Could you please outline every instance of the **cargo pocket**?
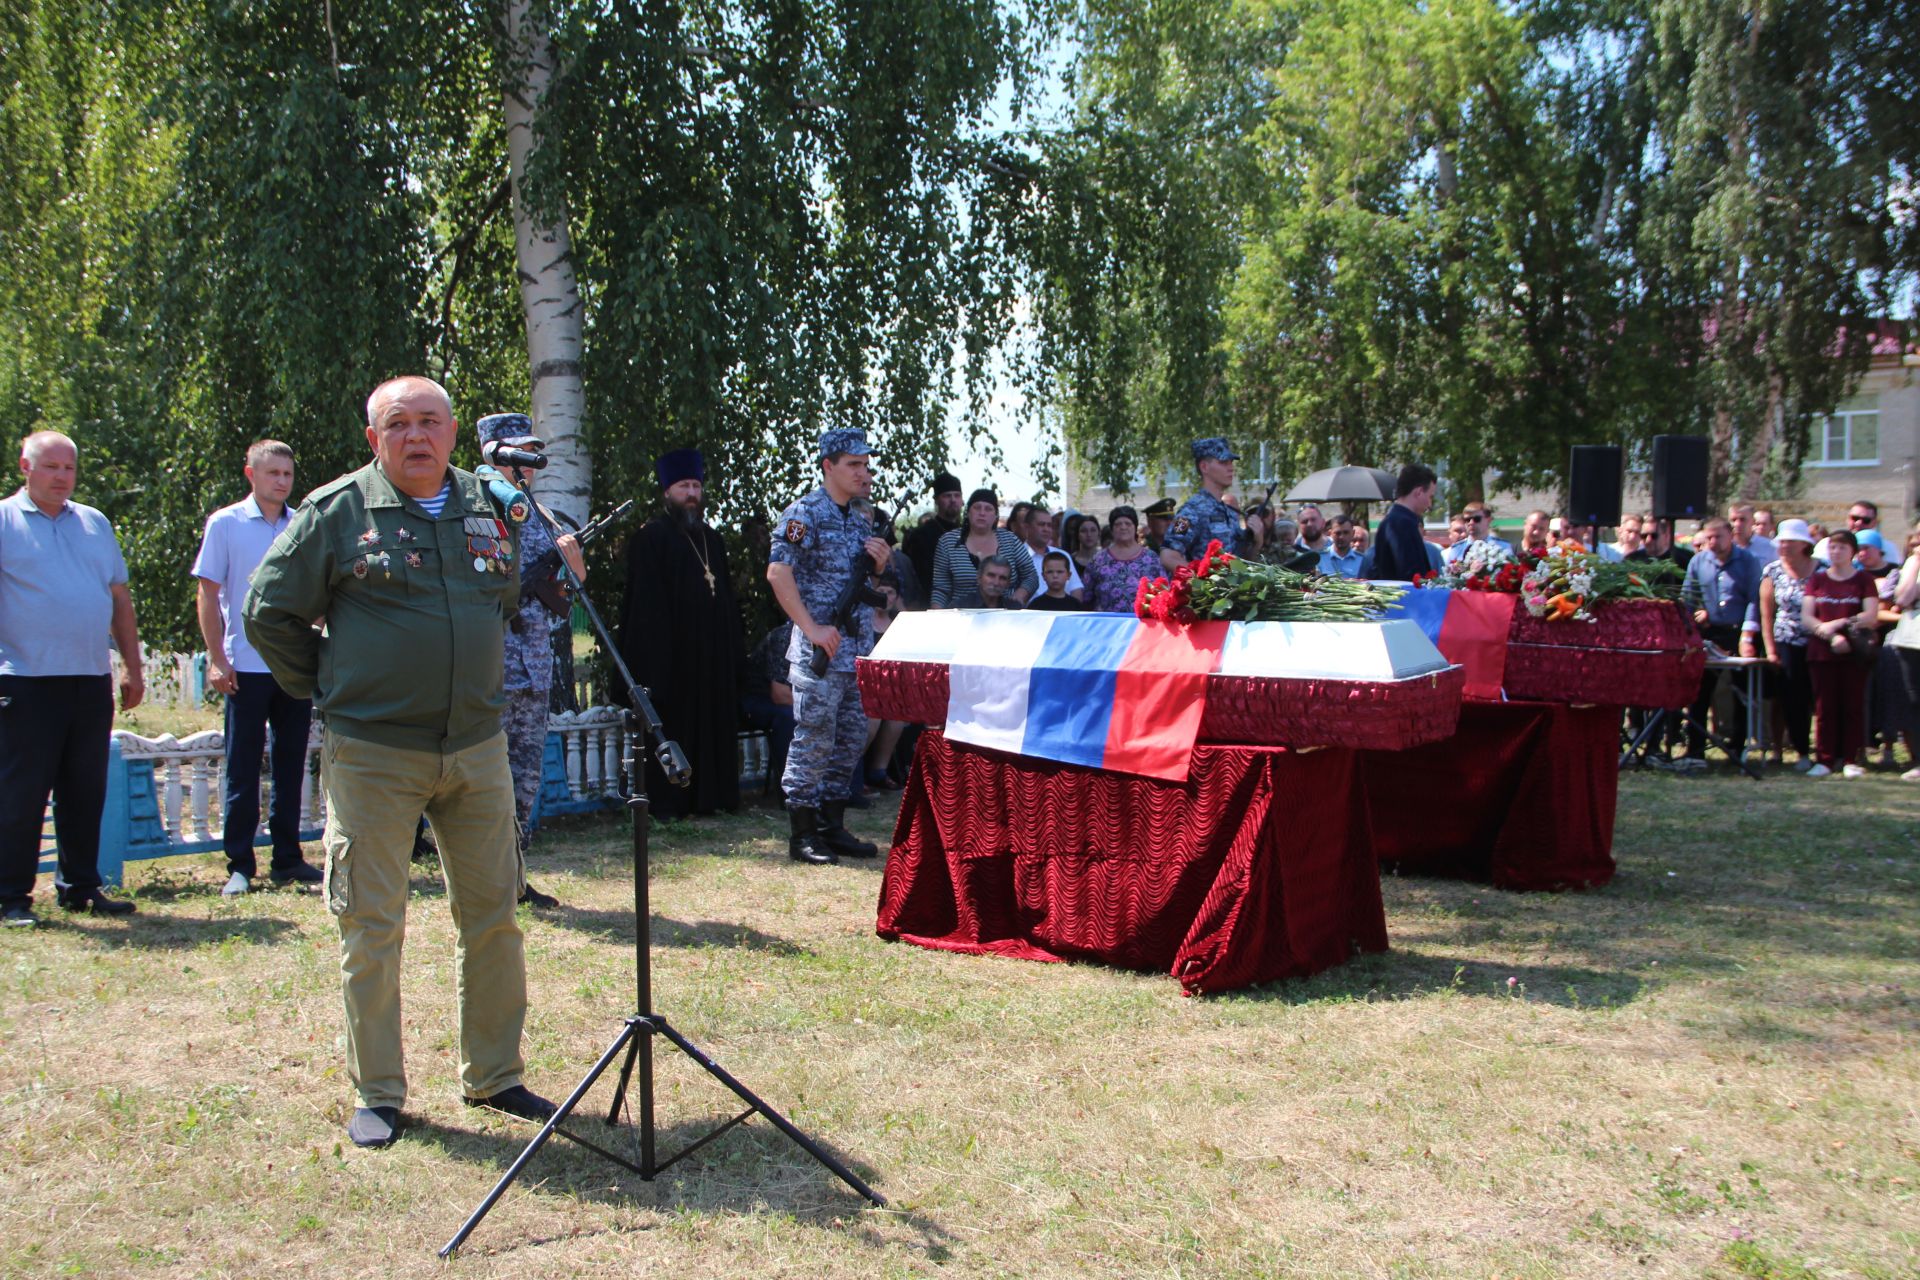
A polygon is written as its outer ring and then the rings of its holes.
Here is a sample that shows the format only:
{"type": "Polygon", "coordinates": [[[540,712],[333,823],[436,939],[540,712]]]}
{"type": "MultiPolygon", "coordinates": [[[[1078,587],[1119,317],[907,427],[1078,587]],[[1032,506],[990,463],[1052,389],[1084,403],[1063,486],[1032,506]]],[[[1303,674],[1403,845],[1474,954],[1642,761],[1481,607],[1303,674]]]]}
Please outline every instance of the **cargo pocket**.
{"type": "Polygon", "coordinates": [[[351,857],[352,849],[352,837],[329,827],[322,839],[325,858],[324,883],[323,887],[329,911],[337,917],[347,915],[352,909],[351,857]]]}

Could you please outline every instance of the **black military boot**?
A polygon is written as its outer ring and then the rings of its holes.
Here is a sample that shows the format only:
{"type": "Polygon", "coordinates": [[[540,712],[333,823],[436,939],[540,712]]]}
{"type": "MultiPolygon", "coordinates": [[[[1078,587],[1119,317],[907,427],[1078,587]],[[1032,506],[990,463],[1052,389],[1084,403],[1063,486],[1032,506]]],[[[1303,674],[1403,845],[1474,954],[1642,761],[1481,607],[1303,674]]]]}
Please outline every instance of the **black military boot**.
{"type": "Polygon", "coordinates": [[[854,858],[873,858],[878,856],[877,846],[854,836],[843,824],[847,800],[822,801],[821,808],[820,839],[837,855],[854,858]]]}
{"type": "Polygon", "coordinates": [[[820,811],[808,808],[794,808],[789,810],[791,829],[789,844],[789,857],[794,860],[814,864],[835,864],[838,860],[822,838],[820,832],[820,811]]]}

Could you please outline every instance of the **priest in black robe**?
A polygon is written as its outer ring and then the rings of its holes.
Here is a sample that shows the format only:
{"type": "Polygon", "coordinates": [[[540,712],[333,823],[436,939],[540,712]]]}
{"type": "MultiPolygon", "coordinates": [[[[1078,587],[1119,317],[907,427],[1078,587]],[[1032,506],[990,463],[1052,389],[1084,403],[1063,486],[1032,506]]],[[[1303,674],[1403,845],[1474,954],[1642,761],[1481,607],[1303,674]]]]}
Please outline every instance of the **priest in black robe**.
{"type": "Polygon", "coordinates": [[[648,691],[667,732],[683,748],[693,770],[689,787],[669,785],[649,749],[646,787],[652,813],[666,819],[739,808],[737,737],[745,649],[723,539],[703,520],[704,457],[695,449],[681,449],[663,455],[655,465],[663,493],[663,509],[631,537],[626,550],[627,584],[618,644],[635,678],[648,691]]]}

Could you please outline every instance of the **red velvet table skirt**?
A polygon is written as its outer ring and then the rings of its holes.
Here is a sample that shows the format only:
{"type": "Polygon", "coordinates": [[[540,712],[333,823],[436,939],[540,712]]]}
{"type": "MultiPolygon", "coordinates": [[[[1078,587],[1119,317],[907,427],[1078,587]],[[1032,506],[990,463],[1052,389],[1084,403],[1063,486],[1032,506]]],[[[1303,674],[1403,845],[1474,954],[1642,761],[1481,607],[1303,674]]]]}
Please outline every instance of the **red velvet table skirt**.
{"type": "Polygon", "coordinates": [[[879,936],[933,948],[1043,960],[1082,958],[1174,975],[1190,995],[1322,971],[1346,961],[1355,950],[1386,950],[1385,921],[1353,751],[1334,749],[1302,754],[1279,747],[1198,746],[1187,782],[1174,783],[1022,758],[947,741],[931,728],[921,736],[885,870],[877,922],[879,936]]]}
{"type": "Polygon", "coordinates": [[[1611,851],[1617,795],[1620,707],[1573,707],[1556,702],[1463,702],[1456,735],[1444,741],[1397,752],[1361,752],[1361,769],[1376,853],[1382,870],[1474,880],[1513,890],[1556,890],[1607,884],[1616,870],[1611,851]]]}

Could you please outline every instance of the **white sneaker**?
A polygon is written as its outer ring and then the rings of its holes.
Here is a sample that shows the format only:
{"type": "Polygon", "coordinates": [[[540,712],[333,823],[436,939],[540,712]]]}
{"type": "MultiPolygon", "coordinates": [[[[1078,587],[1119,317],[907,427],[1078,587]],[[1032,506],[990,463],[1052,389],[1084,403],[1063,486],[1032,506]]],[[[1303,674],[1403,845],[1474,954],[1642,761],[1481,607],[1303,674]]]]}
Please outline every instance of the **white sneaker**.
{"type": "Polygon", "coordinates": [[[1905,772],[1900,775],[1900,780],[1912,782],[1920,782],[1920,767],[1915,767],[1905,772]]]}
{"type": "Polygon", "coordinates": [[[1806,771],[1805,776],[1812,778],[1824,778],[1830,776],[1832,772],[1827,766],[1816,762],[1806,771]]]}
{"type": "Polygon", "coordinates": [[[251,886],[248,877],[241,873],[234,872],[222,890],[222,895],[226,897],[235,897],[244,895],[249,892],[251,886]]]}
{"type": "Polygon", "coordinates": [[[1850,763],[1843,766],[1842,776],[1848,778],[1860,778],[1866,775],[1866,769],[1859,765],[1850,763]]]}

